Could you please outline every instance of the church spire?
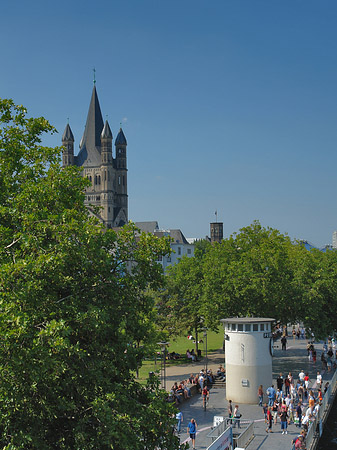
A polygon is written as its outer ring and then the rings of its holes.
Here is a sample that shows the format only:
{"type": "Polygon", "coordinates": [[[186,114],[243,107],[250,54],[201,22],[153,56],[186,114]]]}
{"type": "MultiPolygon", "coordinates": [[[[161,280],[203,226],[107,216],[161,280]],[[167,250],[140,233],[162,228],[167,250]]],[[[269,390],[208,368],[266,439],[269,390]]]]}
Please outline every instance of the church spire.
{"type": "Polygon", "coordinates": [[[92,150],[93,152],[96,147],[100,148],[101,144],[101,134],[104,125],[101,111],[97,95],[96,87],[94,83],[87,119],[85,129],[81,143],[81,151],[84,147],[89,154],[92,150]]]}

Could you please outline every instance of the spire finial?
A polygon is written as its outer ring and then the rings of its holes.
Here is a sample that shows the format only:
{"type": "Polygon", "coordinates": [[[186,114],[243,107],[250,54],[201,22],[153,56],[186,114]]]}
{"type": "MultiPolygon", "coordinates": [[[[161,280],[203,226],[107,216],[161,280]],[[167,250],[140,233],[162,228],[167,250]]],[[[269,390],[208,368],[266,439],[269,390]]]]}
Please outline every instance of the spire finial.
{"type": "Polygon", "coordinates": [[[120,128],[122,128],[122,122],[120,122],[120,128]]]}
{"type": "Polygon", "coordinates": [[[68,116],[67,120],[68,126],[69,124],[69,118],[68,116]]]}
{"type": "Polygon", "coordinates": [[[216,223],[217,221],[217,217],[218,213],[216,209],[215,213],[216,219],[216,223]]]}
{"type": "Polygon", "coordinates": [[[93,82],[95,86],[96,83],[96,70],[97,69],[93,68],[94,77],[93,82]]]}

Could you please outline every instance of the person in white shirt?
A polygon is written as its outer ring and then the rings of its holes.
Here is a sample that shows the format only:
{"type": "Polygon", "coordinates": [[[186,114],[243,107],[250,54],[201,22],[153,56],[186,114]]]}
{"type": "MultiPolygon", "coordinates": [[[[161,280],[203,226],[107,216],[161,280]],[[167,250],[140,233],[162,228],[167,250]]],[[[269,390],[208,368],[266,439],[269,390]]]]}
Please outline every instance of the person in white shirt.
{"type": "Polygon", "coordinates": [[[299,374],[299,380],[302,382],[304,382],[305,372],[304,374],[303,369],[299,374]]]}
{"type": "Polygon", "coordinates": [[[316,379],[317,389],[320,389],[322,384],[322,376],[318,370],[317,372],[317,377],[316,379]]]}

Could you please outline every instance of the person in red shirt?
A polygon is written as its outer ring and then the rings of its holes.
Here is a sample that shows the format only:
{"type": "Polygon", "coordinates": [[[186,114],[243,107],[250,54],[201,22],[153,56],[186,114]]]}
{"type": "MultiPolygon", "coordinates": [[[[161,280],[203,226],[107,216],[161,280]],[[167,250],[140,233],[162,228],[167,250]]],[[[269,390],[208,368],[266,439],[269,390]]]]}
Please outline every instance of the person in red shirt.
{"type": "Polygon", "coordinates": [[[267,434],[269,431],[271,434],[272,430],[272,423],[273,419],[271,409],[271,408],[269,405],[267,412],[267,421],[268,425],[266,429],[267,434]]]}

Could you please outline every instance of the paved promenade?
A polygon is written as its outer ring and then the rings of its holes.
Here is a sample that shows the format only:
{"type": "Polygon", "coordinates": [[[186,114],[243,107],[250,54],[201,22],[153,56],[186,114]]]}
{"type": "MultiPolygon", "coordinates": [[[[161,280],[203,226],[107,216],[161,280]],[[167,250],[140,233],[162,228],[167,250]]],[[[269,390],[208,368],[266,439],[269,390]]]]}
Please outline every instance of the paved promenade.
{"type": "MultiPolygon", "coordinates": [[[[213,424],[213,417],[221,415],[227,417],[227,401],[225,397],[225,389],[212,388],[210,392],[210,403],[206,413],[202,407],[202,399],[200,395],[196,395],[182,404],[180,408],[184,417],[180,438],[182,442],[190,442],[187,432],[187,426],[191,418],[195,419],[198,425],[198,431],[196,439],[196,449],[205,450],[213,441],[207,437],[213,424]]],[[[308,372],[311,380],[310,386],[315,388],[317,370],[321,371],[323,378],[323,382],[331,380],[332,372],[324,373],[321,369],[320,357],[323,343],[315,344],[317,352],[317,364],[310,363],[306,354],[307,340],[288,338],[287,351],[281,351],[279,341],[275,341],[275,348],[273,360],[273,380],[276,387],[276,379],[281,371],[286,376],[290,371],[296,379],[301,371],[308,372]]],[[[291,440],[298,435],[298,429],[293,425],[289,425],[288,434],[282,436],[280,422],[273,426],[273,434],[266,433],[263,412],[257,401],[257,405],[239,405],[242,416],[242,427],[245,420],[254,421],[254,438],[246,448],[250,450],[291,450],[291,440]]],[[[204,367],[205,361],[167,368],[167,385],[168,389],[176,381],[180,381],[187,378],[191,373],[196,374],[204,367]]],[[[214,370],[225,361],[223,351],[209,354],[208,366],[214,370]]],[[[265,391],[268,386],[264,386],[265,391]]]]}

